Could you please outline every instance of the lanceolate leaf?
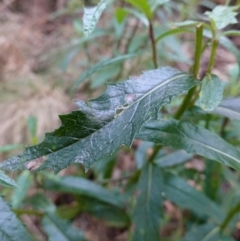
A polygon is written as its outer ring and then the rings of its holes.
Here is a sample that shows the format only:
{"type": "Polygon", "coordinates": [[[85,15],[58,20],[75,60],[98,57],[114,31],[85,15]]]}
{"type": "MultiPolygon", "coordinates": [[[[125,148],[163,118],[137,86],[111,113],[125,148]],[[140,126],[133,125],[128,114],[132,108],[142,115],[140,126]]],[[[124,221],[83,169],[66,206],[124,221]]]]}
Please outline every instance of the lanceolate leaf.
{"type": "Polygon", "coordinates": [[[225,217],[225,215],[219,206],[214,202],[207,197],[201,192],[197,191],[194,187],[190,186],[182,177],[175,176],[168,174],[164,179],[164,192],[167,199],[168,199],[180,207],[187,209],[193,212],[201,217],[208,217],[212,219],[216,223],[221,224],[225,217]]]}
{"type": "Polygon", "coordinates": [[[96,25],[98,21],[102,14],[102,13],[107,6],[113,2],[113,0],[101,0],[98,4],[97,6],[93,7],[84,8],[84,12],[83,21],[84,28],[83,30],[85,35],[87,36],[92,33],[95,28],[96,25]]]}
{"type": "Polygon", "coordinates": [[[189,231],[181,241],[193,241],[191,240],[198,241],[224,241],[226,240],[233,241],[231,238],[227,239],[225,239],[220,233],[220,228],[211,223],[208,223],[203,225],[194,227],[189,231]]]}
{"type": "Polygon", "coordinates": [[[186,150],[187,152],[194,153],[201,155],[209,159],[218,161],[239,171],[240,171],[240,154],[237,149],[232,146],[217,135],[202,127],[193,124],[188,122],[172,120],[168,120],[160,119],[162,120],[151,121],[146,124],[142,129],[141,133],[137,135],[137,137],[146,141],[151,141],[159,144],[165,146],[172,146],[173,148],[186,150]]]}
{"type": "Polygon", "coordinates": [[[118,56],[114,58],[109,59],[102,61],[99,63],[98,63],[91,68],[85,72],[81,74],[80,78],[78,78],[71,89],[71,92],[73,92],[79,84],[80,84],[87,78],[100,69],[111,64],[125,60],[131,58],[138,56],[137,54],[125,54],[127,55],[118,56]]]}
{"type": "Polygon", "coordinates": [[[17,187],[17,185],[15,181],[8,176],[2,171],[0,169],[0,186],[3,185],[1,186],[12,187],[17,187]]]}
{"type": "Polygon", "coordinates": [[[150,19],[152,19],[153,15],[153,14],[148,1],[146,0],[125,0],[125,1],[141,11],[150,19]]]}
{"type": "Polygon", "coordinates": [[[200,97],[197,103],[203,110],[208,111],[213,111],[220,103],[222,99],[223,93],[223,88],[224,90],[223,84],[216,75],[207,75],[202,81],[202,88],[200,93],[200,97]]]}
{"type": "Polygon", "coordinates": [[[230,99],[226,99],[221,102],[221,104],[212,112],[220,115],[222,115],[231,119],[238,120],[240,121],[240,98],[234,98],[230,99]]]}
{"type": "Polygon", "coordinates": [[[162,180],[161,169],[156,165],[151,163],[147,163],[143,169],[138,183],[137,190],[137,196],[138,194],[136,205],[132,216],[132,220],[134,227],[133,241],[160,241],[160,224],[161,210],[162,200],[163,184],[162,180]]]}
{"type": "Polygon", "coordinates": [[[95,183],[84,178],[69,176],[64,177],[60,177],[53,175],[49,174],[45,174],[44,188],[50,190],[61,192],[70,193],[81,196],[95,199],[100,201],[120,208],[124,206],[123,198],[122,197],[111,192],[99,185],[95,183]]]}
{"type": "Polygon", "coordinates": [[[183,150],[179,150],[172,153],[159,158],[156,158],[154,161],[157,165],[163,168],[171,167],[177,165],[182,164],[190,160],[193,156],[193,154],[190,154],[183,150]]]}
{"type": "Polygon", "coordinates": [[[150,0],[149,3],[149,4],[151,7],[152,12],[159,6],[164,4],[170,1],[171,0],[150,0]]]}
{"type": "Polygon", "coordinates": [[[44,229],[47,234],[49,239],[47,240],[52,241],[57,241],[55,240],[62,241],[87,241],[84,236],[82,232],[71,225],[70,223],[51,213],[46,213],[45,217],[43,218],[42,223],[44,229]]]}
{"type": "Polygon", "coordinates": [[[82,163],[87,168],[102,157],[112,153],[121,145],[130,146],[136,134],[145,122],[152,119],[157,119],[159,109],[165,104],[170,102],[172,97],[181,94],[185,93],[198,82],[189,74],[183,73],[169,67],[159,69],[145,72],[140,76],[121,83],[113,84],[109,85],[105,93],[97,99],[91,100],[88,103],[81,101],[76,102],[80,109],[68,115],[60,116],[63,123],[61,127],[52,133],[48,133],[44,141],[39,145],[27,148],[23,154],[19,156],[11,158],[0,165],[0,167],[11,170],[14,170],[29,167],[27,168],[35,169],[42,164],[41,169],[48,168],[52,168],[57,172],[66,167],[74,163],[82,163]],[[34,160],[38,160],[26,164],[26,162],[34,160]],[[42,159],[36,159],[41,157],[42,159]]]}
{"type": "Polygon", "coordinates": [[[10,209],[7,205],[3,200],[4,199],[0,198],[0,215],[1,213],[0,222],[0,240],[3,241],[17,241],[21,240],[28,241],[32,241],[32,240],[25,229],[21,223],[17,218],[14,213],[12,213],[10,209]]]}

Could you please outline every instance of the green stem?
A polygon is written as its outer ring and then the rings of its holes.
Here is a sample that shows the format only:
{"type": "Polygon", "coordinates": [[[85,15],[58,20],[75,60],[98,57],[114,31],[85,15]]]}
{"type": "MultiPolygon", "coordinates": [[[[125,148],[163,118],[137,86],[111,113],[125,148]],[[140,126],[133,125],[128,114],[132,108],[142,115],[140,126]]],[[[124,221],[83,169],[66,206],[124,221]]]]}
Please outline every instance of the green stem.
{"type": "Polygon", "coordinates": [[[199,78],[198,75],[200,66],[200,62],[202,51],[203,32],[203,24],[201,23],[196,26],[196,38],[195,53],[195,57],[193,69],[193,76],[198,79],[199,78]]]}
{"type": "Polygon", "coordinates": [[[225,117],[222,122],[221,128],[220,131],[220,136],[223,137],[224,137],[225,133],[225,129],[227,126],[229,122],[229,119],[226,117],[225,117]]]}
{"type": "Polygon", "coordinates": [[[208,66],[207,73],[208,74],[210,75],[212,72],[213,66],[214,68],[215,60],[216,52],[218,47],[219,41],[218,39],[213,39],[212,42],[212,48],[209,62],[208,66]]]}
{"type": "Polygon", "coordinates": [[[17,214],[15,215],[21,215],[25,214],[39,216],[43,216],[44,214],[43,212],[35,210],[20,209],[15,209],[11,210],[15,213],[17,214]]]}
{"type": "MultiPolygon", "coordinates": [[[[199,78],[198,75],[199,72],[201,55],[203,51],[202,49],[203,33],[203,24],[201,23],[196,26],[196,38],[195,53],[195,57],[194,64],[192,70],[193,76],[198,79],[199,78]]],[[[191,102],[192,98],[194,95],[197,88],[197,86],[195,86],[195,87],[191,89],[185,97],[181,105],[177,111],[174,116],[175,119],[180,119],[183,114],[192,103],[191,102]]]]}
{"type": "Polygon", "coordinates": [[[152,50],[152,55],[154,67],[157,68],[158,66],[157,57],[156,44],[154,36],[154,32],[153,27],[151,20],[149,20],[149,37],[151,42],[152,50]]]}
{"type": "Polygon", "coordinates": [[[240,203],[238,204],[233,208],[232,208],[223,222],[220,227],[221,232],[223,232],[226,227],[227,227],[229,223],[235,215],[236,213],[240,212],[240,203]]]}
{"type": "Polygon", "coordinates": [[[184,99],[182,103],[177,111],[174,116],[175,119],[180,119],[183,114],[189,106],[189,105],[191,102],[191,100],[195,93],[197,86],[196,86],[192,88],[188,93],[184,99]]]}
{"type": "Polygon", "coordinates": [[[152,163],[160,150],[162,147],[161,145],[155,145],[153,151],[153,152],[149,158],[149,162],[152,163]]]}

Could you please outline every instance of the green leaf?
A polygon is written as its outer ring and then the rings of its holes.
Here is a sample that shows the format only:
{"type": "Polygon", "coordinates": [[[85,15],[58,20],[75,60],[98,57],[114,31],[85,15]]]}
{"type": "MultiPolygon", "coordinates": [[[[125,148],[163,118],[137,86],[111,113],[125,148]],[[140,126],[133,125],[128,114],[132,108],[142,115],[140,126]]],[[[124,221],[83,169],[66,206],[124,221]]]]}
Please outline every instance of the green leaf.
{"type": "Polygon", "coordinates": [[[222,29],[229,25],[229,24],[233,24],[238,23],[236,16],[238,13],[233,10],[237,9],[234,7],[219,5],[215,7],[212,12],[207,11],[205,14],[211,19],[215,22],[215,24],[218,29],[222,29]]]}
{"type": "Polygon", "coordinates": [[[0,196],[0,211],[1,215],[0,222],[0,240],[3,241],[20,241],[18,240],[30,241],[32,240],[20,221],[17,218],[15,214],[14,214],[0,196]]]}
{"type": "Polygon", "coordinates": [[[149,26],[149,22],[147,17],[142,13],[138,11],[135,9],[124,7],[126,8],[122,8],[123,11],[125,11],[125,13],[131,14],[135,17],[137,18],[147,27],[149,26]]]}
{"type": "Polygon", "coordinates": [[[203,110],[208,111],[212,111],[219,105],[222,100],[223,93],[224,87],[223,83],[219,79],[216,75],[211,74],[204,77],[204,78],[202,81],[202,86],[199,99],[198,98],[197,105],[199,105],[203,110]]]}
{"type": "Polygon", "coordinates": [[[149,5],[151,8],[152,12],[154,12],[157,7],[166,3],[170,1],[171,0],[148,0],[149,4],[149,5]]]}
{"type": "Polygon", "coordinates": [[[94,29],[105,8],[113,2],[113,0],[101,0],[96,7],[84,7],[83,24],[83,31],[85,35],[86,36],[87,36],[92,33],[94,29]]]}
{"type": "Polygon", "coordinates": [[[214,160],[240,171],[240,154],[237,149],[228,143],[217,135],[202,127],[184,121],[168,120],[161,119],[156,121],[151,121],[145,124],[141,131],[141,133],[137,135],[137,138],[147,141],[151,141],[164,146],[170,146],[176,149],[183,149],[191,153],[195,153],[203,156],[209,159],[214,160]]]}
{"type": "Polygon", "coordinates": [[[17,185],[15,181],[8,176],[2,171],[0,169],[0,185],[7,187],[17,187],[17,185]]]}
{"type": "Polygon", "coordinates": [[[119,24],[121,24],[124,20],[126,18],[127,12],[122,8],[117,8],[115,12],[115,16],[119,24]]]}
{"type": "MultiPolygon", "coordinates": [[[[36,193],[35,195],[31,196],[26,199],[26,203],[31,205],[35,209],[42,211],[45,213],[49,213],[47,212],[54,213],[56,211],[56,207],[54,203],[43,193],[36,193]]],[[[68,207],[68,211],[70,211],[69,209],[69,205],[68,207]]]]}
{"type": "Polygon", "coordinates": [[[151,20],[153,16],[153,14],[149,4],[147,0],[125,0],[125,1],[133,6],[145,14],[147,18],[149,18],[151,20]]]}
{"type": "Polygon", "coordinates": [[[211,200],[204,195],[203,193],[198,191],[187,183],[185,180],[180,177],[168,174],[164,179],[164,191],[167,199],[168,199],[180,207],[190,210],[202,217],[208,217],[212,219],[216,223],[222,224],[221,223],[225,216],[223,212],[219,206],[211,200]]]}
{"type": "Polygon", "coordinates": [[[210,160],[206,160],[205,163],[205,168],[204,172],[205,176],[204,181],[204,191],[207,196],[213,200],[217,200],[218,196],[219,188],[221,184],[222,175],[221,177],[222,172],[222,168],[221,164],[217,162],[213,162],[210,160]]]}
{"type": "Polygon", "coordinates": [[[190,160],[193,156],[193,155],[188,153],[183,150],[178,150],[180,151],[177,151],[159,158],[156,158],[154,161],[156,164],[163,168],[171,167],[177,165],[182,164],[190,160]]]}
{"type": "Polygon", "coordinates": [[[173,35],[181,33],[194,32],[191,29],[187,28],[173,28],[175,29],[170,29],[162,33],[157,37],[155,41],[156,43],[163,39],[163,38],[173,35]]]}
{"type": "Polygon", "coordinates": [[[95,217],[96,218],[103,220],[108,226],[121,227],[126,227],[129,225],[130,221],[129,217],[126,213],[126,211],[122,208],[117,207],[109,204],[110,203],[105,203],[98,200],[95,200],[91,198],[86,198],[84,197],[79,200],[78,199],[80,208],[81,206],[81,211],[86,212],[95,217]]]}
{"type": "Polygon", "coordinates": [[[238,30],[228,30],[230,31],[226,31],[222,33],[222,35],[227,36],[240,36],[240,31],[238,30]]]}
{"type": "Polygon", "coordinates": [[[84,178],[70,176],[60,177],[50,174],[52,175],[44,173],[44,184],[43,182],[44,188],[45,188],[49,190],[67,193],[70,193],[78,195],[85,197],[93,198],[95,199],[103,202],[120,208],[124,206],[124,202],[122,197],[111,192],[99,185],[95,183],[84,178]]]}
{"type": "Polygon", "coordinates": [[[192,87],[198,83],[192,76],[186,73],[182,73],[170,67],[166,67],[159,69],[145,72],[140,76],[121,83],[108,85],[107,91],[97,99],[91,100],[87,103],[79,100],[75,103],[81,108],[68,115],[60,116],[63,125],[52,133],[47,133],[44,141],[38,145],[26,148],[23,154],[12,158],[0,164],[0,168],[11,170],[21,169],[26,167],[33,170],[41,166],[38,170],[49,168],[54,169],[56,173],[74,163],[81,163],[88,169],[99,159],[114,152],[121,145],[131,146],[133,140],[136,134],[142,127],[145,122],[151,119],[157,119],[159,109],[164,105],[170,102],[172,97],[178,95],[186,93],[192,87]],[[28,163],[25,162],[32,161],[28,163]]]}
{"type": "Polygon", "coordinates": [[[162,200],[163,184],[162,180],[161,169],[156,165],[151,163],[147,163],[143,168],[137,187],[137,196],[138,194],[137,200],[132,216],[132,220],[134,227],[133,236],[132,240],[141,241],[160,241],[160,223],[162,200]]]}
{"type": "Polygon", "coordinates": [[[80,77],[81,78],[78,78],[71,89],[71,92],[73,92],[78,86],[80,84],[87,78],[97,71],[103,68],[104,67],[112,64],[115,63],[138,56],[137,54],[125,54],[127,55],[117,56],[117,57],[105,60],[98,63],[93,66],[88,70],[82,73],[80,77]]]}
{"type": "Polygon", "coordinates": [[[208,223],[203,225],[195,227],[186,234],[182,241],[218,241],[223,239],[220,239],[219,231],[220,231],[218,226],[217,228],[214,224],[210,223],[208,223]]]}
{"type": "Polygon", "coordinates": [[[207,223],[202,225],[194,227],[189,231],[181,241],[222,241],[234,241],[234,239],[230,237],[225,237],[225,236],[221,234],[219,227],[218,227],[211,223],[207,223]]]}
{"type": "Polygon", "coordinates": [[[18,144],[14,144],[10,145],[0,146],[0,153],[8,152],[13,151],[19,149],[23,149],[24,147],[24,145],[18,144]]]}
{"type": "Polygon", "coordinates": [[[232,99],[227,99],[223,100],[219,106],[213,111],[213,113],[221,115],[227,117],[231,119],[238,120],[240,121],[240,98],[230,98],[232,99]]]}
{"type": "Polygon", "coordinates": [[[18,208],[21,206],[22,202],[26,195],[28,190],[32,183],[32,176],[30,172],[28,171],[23,171],[19,176],[17,182],[17,186],[19,187],[15,189],[11,197],[11,204],[12,208],[18,208]]]}
{"type": "Polygon", "coordinates": [[[177,27],[188,27],[186,28],[191,27],[195,27],[200,23],[199,21],[187,20],[185,21],[179,22],[175,22],[171,24],[172,26],[177,27]]]}
{"type": "Polygon", "coordinates": [[[47,240],[52,241],[57,241],[55,240],[62,241],[86,241],[86,240],[82,232],[73,227],[68,221],[64,220],[57,216],[51,213],[47,213],[44,217],[42,221],[43,228],[47,234],[49,239],[47,240]]]}
{"type": "Polygon", "coordinates": [[[107,156],[104,157],[99,160],[93,167],[94,177],[95,175],[96,179],[102,181],[102,180],[111,178],[114,166],[117,159],[117,155],[114,153],[113,155],[107,156]]]}
{"type": "Polygon", "coordinates": [[[153,147],[153,143],[151,142],[142,142],[138,147],[135,153],[135,158],[137,166],[137,167],[139,170],[142,169],[142,168],[148,159],[148,150],[150,150],[151,151],[153,147]]]}

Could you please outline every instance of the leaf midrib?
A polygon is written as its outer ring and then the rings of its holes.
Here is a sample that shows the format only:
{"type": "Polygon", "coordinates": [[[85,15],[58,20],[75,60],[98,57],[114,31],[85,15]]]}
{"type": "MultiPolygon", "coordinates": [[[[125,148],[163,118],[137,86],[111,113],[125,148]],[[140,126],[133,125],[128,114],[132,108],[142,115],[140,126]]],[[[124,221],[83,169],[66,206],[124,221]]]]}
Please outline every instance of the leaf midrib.
{"type": "Polygon", "coordinates": [[[179,129],[179,132],[185,136],[185,138],[190,140],[205,147],[214,151],[223,155],[224,156],[229,157],[229,158],[234,160],[239,163],[240,163],[240,160],[236,159],[236,158],[225,153],[215,148],[210,146],[211,145],[207,145],[203,143],[193,139],[188,136],[187,135],[187,134],[183,132],[183,131],[179,129]]]}

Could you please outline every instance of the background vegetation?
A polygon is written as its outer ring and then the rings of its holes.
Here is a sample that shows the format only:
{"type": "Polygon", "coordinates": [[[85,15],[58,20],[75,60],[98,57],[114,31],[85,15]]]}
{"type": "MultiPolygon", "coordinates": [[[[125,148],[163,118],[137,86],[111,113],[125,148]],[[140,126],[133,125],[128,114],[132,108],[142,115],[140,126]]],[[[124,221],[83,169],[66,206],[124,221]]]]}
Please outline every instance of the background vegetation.
{"type": "MultiPolygon", "coordinates": [[[[105,91],[107,82],[115,83],[126,80],[130,76],[137,81],[141,72],[163,66],[170,66],[185,72],[191,72],[196,79],[202,80],[210,76],[214,83],[212,88],[214,95],[207,93],[210,85],[202,86],[202,92],[196,87],[188,95],[175,98],[159,112],[159,118],[163,118],[166,123],[172,117],[186,121],[217,134],[232,145],[227,145],[201,129],[198,132],[190,125],[180,132],[189,130],[195,136],[203,139],[207,136],[208,143],[215,143],[221,152],[231,153],[235,160],[239,160],[240,130],[240,101],[239,66],[240,62],[239,1],[206,1],[190,0],[174,1],[167,0],[159,1],[131,0],[110,2],[93,31],[82,20],[84,10],[83,6],[96,6],[99,1],[54,0],[10,1],[2,0],[0,4],[0,141],[0,149],[1,161],[20,153],[27,146],[35,145],[44,139],[44,133],[52,131],[60,125],[59,114],[66,114],[80,106],[82,102],[74,104],[73,99],[85,100],[95,98],[105,91]],[[229,10],[220,16],[212,10],[222,6],[229,10]],[[224,89],[223,95],[219,94],[224,89]]],[[[127,240],[140,241],[174,240],[191,241],[240,240],[239,212],[240,208],[239,177],[239,164],[228,160],[225,156],[210,154],[209,149],[198,152],[192,144],[169,143],[169,138],[158,140],[146,136],[149,131],[146,126],[146,132],[142,132],[129,148],[125,146],[120,147],[110,156],[105,156],[86,172],[83,166],[76,164],[62,170],[56,175],[51,171],[32,172],[44,162],[44,157],[27,164],[27,170],[15,172],[0,172],[0,192],[3,198],[0,199],[1,218],[0,237],[4,240],[56,240],[123,241],[127,240]],[[26,225],[26,230],[19,222],[15,215],[26,225]],[[167,148],[162,148],[152,142],[158,142],[167,148]],[[147,208],[145,197],[150,200],[147,208]],[[11,228],[6,221],[11,220],[11,228]]],[[[186,92],[179,87],[179,94],[186,92]]],[[[174,134],[179,132],[176,126],[174,134]]]]}

